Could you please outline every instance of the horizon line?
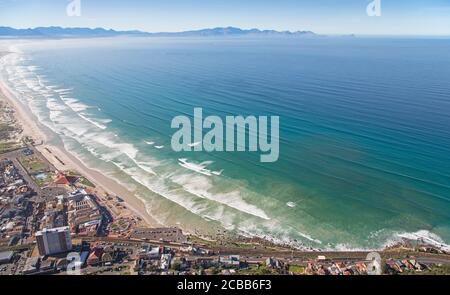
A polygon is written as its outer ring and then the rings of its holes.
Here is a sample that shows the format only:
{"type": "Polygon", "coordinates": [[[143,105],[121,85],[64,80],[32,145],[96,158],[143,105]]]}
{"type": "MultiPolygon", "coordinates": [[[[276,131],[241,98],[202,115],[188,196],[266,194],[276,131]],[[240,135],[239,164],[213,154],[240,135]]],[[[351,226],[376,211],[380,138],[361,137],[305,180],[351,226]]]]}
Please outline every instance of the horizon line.
{"type": "Polygon", "coordinates": [[[40,28],[51,28],[74,29],[91,29],[89,30],[102,29],[107,31],[124,32],[137,32],[149,34],[162,34],[181,33],[195,31],[232,28],[247,31],[251,30],[268,31],[273,31],[282,33],[285,32],[293,33],[300,32],[310,32],[315,34],[319,36],[348,36],[371,37],[449,37],[450,39],[450,34],[430,34],[426,35],[422,34],[407,33],[403,34],[388,34],[390,33],[382,34],[360,33],[354,33],[350,32],[346,33],[319,33],[313,30],[309,29],[300,30],[300,29],[292,31],[293,30],[287,30],[265,29],[257,27],[253,27],[245,28],[231,25],[225,26],[202,27],[200,28],[185,29],[176,31],[151,31],[136,29],[117,29],[110,27],[86,26],[69,26],[51,25],[47,26],[25,27],[14,27],[6,25],[0,25],[0,27],[13,29],[18,30],[32,30],[40,28]]]}

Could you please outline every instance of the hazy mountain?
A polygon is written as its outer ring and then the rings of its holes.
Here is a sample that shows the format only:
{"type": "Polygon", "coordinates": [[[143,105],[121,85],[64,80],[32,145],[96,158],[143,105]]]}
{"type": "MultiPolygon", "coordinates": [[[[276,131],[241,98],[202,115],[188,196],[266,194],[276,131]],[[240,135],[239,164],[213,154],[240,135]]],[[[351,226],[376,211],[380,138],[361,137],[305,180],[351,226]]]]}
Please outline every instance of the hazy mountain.
{"type": "Polygon", "coordinates": [[[73,28],[51,27],[39,27],[32,29],[16,29],[8,27],[0,27],[0,36],[5,37],[42,37],[59,38],[82,37],[103,37],[112,36],[127,35],[146,34],[138,31],[121,32],[113,30],[108,30],[101,28],[92,29],[88,28],[73,28]]]}
{"type": "Polygon", "coordinates": [[[310,31],[300,31],[294,32],[286,31],[264,30],[255,29],[245,30],[239,28],[231,27],[227,27],[225,28],[221,27],[218,28],[197,30],[180,32],[170,33],[155,33],[151,35],[160,36],[237,36],[248,35],[261,36],[265,35],[267,36],[271,35],[278,36],[307,36],[305,35],[313,36],[316,34],[310,31]]]}
{"type": "Polygon", "coordinates": [[[5,38],[16,38],[20,37],[33,38],[76,38],[83,37],[87,38],[98,37],[129,36],[182,37],[209,36],[316,36],[316,34],[310,31],[298,31],[294,32],[286,31],[264,30],[255,29],[245,30],[233,27],[206,29],[178,32],[172,32],[150,33],[135,30],[133,31],[122,31],[108,30],[101,28],[92,29],[88,28],[73,28],[51,27],[39,27],[32,29],[16,29],[9,27],[0,27],[0,37],[5,38]]]}

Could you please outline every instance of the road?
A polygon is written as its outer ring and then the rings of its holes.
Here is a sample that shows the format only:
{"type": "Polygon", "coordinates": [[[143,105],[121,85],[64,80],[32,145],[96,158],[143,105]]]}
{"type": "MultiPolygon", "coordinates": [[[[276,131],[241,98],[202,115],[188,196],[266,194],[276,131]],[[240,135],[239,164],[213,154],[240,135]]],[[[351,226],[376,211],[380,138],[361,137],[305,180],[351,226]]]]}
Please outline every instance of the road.
{"type": "MultiPolygon", "coordinates": [[[[223,248],[216,248],[212,247],[211,249],[215,254],[210,256],[190,255],[193,258],[217,257],[220,255],[240,255],[241,260],[260,262],[264,261],[270,257],[279,259],[294,264],[302,264],[313,259],[317,258],[318,255],[322,255],[334,261],[365,261],[366,257],[369,252],[314,252],[296,251],[284,250],[262,249],[223,248]]],[[[445,264],[450,265],[450,255],[426,253],[404,250],[397,253],[389,252],[380,252],[381,256],[385,258],[405,257],[408,255],[416,257],[418,261],[431,264],[445,264]]],[[[154,241],[141,241],[116,238],[103,237],[99,238],[82,238],[86,241],[99,241],[115,243],[135,244],[139,244],[143,242],[147,242],[153,245],[170,247],[174,249],[179,249],[187,246],[177,243],[154,241]]]]}
{"type": "Polygon", "coordinates": [[[19,173],[23,178],[26,182],[29,187],[39,195],[43,194],[41,189],[34,181],[29,175],[25,168],[22,166],[18,160],[19,157],[23,156],[23,151],[24,149],[14,151],[10,152],[1,155],[2,158],[5,158],[12,161],[14,165],[19,171],[19,173]]]}

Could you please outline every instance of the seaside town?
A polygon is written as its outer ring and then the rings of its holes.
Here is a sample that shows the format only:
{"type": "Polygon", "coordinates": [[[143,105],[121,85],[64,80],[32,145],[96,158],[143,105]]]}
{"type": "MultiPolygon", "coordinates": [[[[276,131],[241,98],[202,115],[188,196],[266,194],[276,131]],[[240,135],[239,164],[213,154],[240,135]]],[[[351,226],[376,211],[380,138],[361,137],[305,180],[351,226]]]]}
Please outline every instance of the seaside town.
{"type": "MultiPolygon", "coordinates": [[[[144,220],[131,210],[120,196],[111,195],[98,188],[87,178],[75,171],[59,171],[36,147],[40,144],[21,134],[22,130],[14,114],[15,110],[0,95],[0,275],[60,275],[71,274],[94,275],[234,275],[270,274],[291,275],[364,275],[373,273],[374,261],[367,258],[368,252],[330,252],[302,251],[284,246],[275,245],[266,241],[241,237],[227,242],[208,240],[185,233],[180,228],[153,228],[148,226],[144,220]]],[[[450,253],[424,243],[410,244],[406,243],[380,252],[379,274],[450,274],[450,253]]],[[[53,153],[46,147],[48,155],[53,153]]]]}

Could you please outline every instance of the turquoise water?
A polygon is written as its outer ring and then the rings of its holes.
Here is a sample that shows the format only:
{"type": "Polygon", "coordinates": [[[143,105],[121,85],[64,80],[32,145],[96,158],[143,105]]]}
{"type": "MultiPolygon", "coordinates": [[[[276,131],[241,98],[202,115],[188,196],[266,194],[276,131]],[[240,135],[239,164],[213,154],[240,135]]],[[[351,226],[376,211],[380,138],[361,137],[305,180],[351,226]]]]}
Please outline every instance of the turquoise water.
{"type": "Polygon", "coordinates": [[[42,123],[58,134],[68,149],[92,167],[116,179],[146,201],[148,212],[162,223],[180,226],[187,230],[213,233],[219,228],[320,249],[342,249],[379,248],[402,237],[425,239],[430,242],[449,244],[450,235],[450,40],[334,38],[300,39],[199,39],[148,39],[80,40],[31,42],[12,49],[21,53],[8,56],[3,62],[1,71],[7,82],[30,107],[42,123]],[[172,117],[180,115],[193,116],[193,107],[202,107],[205,115],[280,115],[280,157],[277,163],[259,163],[259,153],[174,153],[170,147],[172,117]],[[203,163],[209,171],[224,171],[221,175],[207,176],[180,166],[180,157],[194,164],[203,163]]]}

